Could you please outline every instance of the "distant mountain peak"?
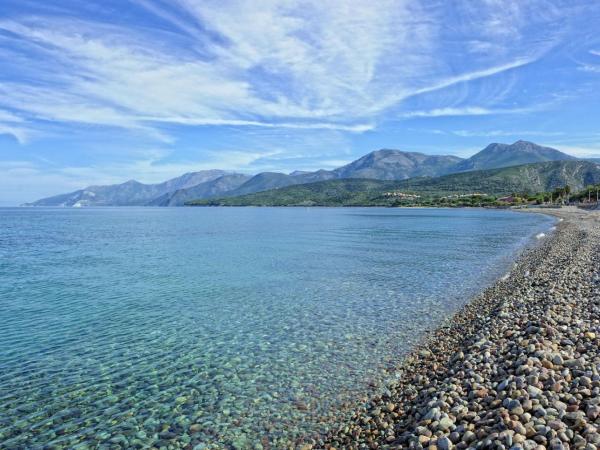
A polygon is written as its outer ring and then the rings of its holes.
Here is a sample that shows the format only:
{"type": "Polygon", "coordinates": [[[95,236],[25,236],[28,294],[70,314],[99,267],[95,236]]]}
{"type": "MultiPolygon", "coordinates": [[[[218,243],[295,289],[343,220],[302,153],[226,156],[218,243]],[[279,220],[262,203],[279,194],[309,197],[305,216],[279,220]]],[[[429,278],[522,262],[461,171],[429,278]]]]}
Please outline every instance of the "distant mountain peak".
{"type": "Polygon", "coordinates": [[[443,155],[431,155],[418,152],[411,152],[388,148],[383,148],[371,152],[346,165],[333,170],[301,171],[294,171],[288,174],[277,172],[264,172],[251,176],[216,169],[190,172],[158,184],[145,184],[132,179],[124,183],[105,186],[90,186],[81,190],[36,201],[29,205],[38,206],[75,206],[168,205],[177,205],[194,198],[213,198],[217,196],[231,196],[247,194],[294,185],[337,179],[357,178],[383,180],[404,180],[410,178],[432,178],[454,173],[486,169],[492,169],[541,162],[577,159],[554,149],[523,140],[518,140],[512,144],[492,143],[468,159],[464,160],[455,156],[443,155]]]}
{"type": "Polygon", "coordinates": [[[399,180],[421,176],[437,176],[449,172],[453,166],[462,159],[454,156],[427,155],[417,152],[410,152],[385,148],[368,153],[359,159],[333,171],[340,178],[366,178],[388,180],[399,180]]]}
{"type": "Polygon", "coordinates": [[[156,184],[145,184],[133,179],[120,184],[108,185],[89,186],[84,189],[39,200],[29,205],[38,206],[127,206],[145,205],[156,198],[170,192],[190,187],[219,178],[228,172],[217,170],[208,170],[206,171],[190,172],[178,177],[156,184]]]}
{"type": "Polygon", "coordinates": [[[456,168],[456,172],[475,170],[482,170],[513,166],[541,162],[565,160],[575,160],[576,158],[552,148],[539,145],[529,141],[523,140],[517,140],[513,144],[495,143],[490,144],[482,150],[466,160],[458,164],[456,168]]]}

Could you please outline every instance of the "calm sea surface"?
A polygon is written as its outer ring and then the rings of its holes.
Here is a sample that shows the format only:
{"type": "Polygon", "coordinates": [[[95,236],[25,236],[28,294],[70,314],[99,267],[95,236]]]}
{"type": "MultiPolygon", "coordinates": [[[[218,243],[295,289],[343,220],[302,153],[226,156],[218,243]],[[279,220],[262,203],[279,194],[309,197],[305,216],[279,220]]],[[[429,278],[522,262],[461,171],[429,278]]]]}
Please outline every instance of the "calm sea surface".
{"type": "Polygon", "coordinates": [[[424,332],[441,321],[508,268],[516,252],[534,235],[551,227],[552,219],[539,215],[487,210],[270,208],[154,208],[32,209],[0,209],[0,448],[171,448],[281,448],[301,434],[323,429],[373,385],[384,384],[390,375],[388,371],[424,332]]]}

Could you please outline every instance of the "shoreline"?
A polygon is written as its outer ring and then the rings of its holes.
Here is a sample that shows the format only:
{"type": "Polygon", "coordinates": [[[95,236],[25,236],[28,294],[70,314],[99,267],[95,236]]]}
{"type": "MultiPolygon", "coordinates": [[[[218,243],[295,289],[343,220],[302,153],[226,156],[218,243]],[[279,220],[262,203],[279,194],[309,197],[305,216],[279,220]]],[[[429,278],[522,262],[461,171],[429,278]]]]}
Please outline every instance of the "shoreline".
{"type": "Polygon", "coordinates": [[[507,277],[502,277],[428,334],[397,369],[395,381],[351,414],[350,419],[326,435],[305,440],[301,448],[348,449],[378,448],[385,449],[407,448],[439,450],[472,448],[557,449],[579,448],[589,450],[600,448],[600,279],[600,214],[568,207],[559,209],[525,210],[521,211],[551,215],[559,219],[551,235],[520,253],[507,277]]]}

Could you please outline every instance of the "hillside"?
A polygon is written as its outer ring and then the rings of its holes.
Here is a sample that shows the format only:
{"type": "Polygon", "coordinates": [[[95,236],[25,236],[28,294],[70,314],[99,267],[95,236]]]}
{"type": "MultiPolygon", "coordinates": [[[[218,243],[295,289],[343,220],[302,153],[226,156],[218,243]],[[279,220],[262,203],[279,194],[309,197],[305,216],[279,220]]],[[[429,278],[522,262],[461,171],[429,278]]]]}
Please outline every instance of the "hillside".
{"type": "Polygon", "coordinates": [[[131,180],[124,183],[114,185],[92,186],[69,193],[41,199],[25,206],[136,206],[145,205],[152,200],[169,192],[190,187],[216,179],[226,174],[224,170],[207,170],[197,172],[187,173],[179,177],[156,184],[146,184],[131,180]]]}
{"type": "Polygon", "coordinates": [[[177,206],[190,199],[206,199],[220,196],[227,197],[233,197],[296,185],[336,179],[355,178],[365,178],[387,180],[400,180],[418,176],[435,176],[449,172],[454,165],[463,159],[452,156],[434,156],[411,152],[405,152],[397,150],[379,150],[370,153],[347,165],[334,170],[302,171],[295,171],[289,174],[274,172],[263,172],[256,175],[227,192],[214,193],[192,187],[177,193],[178,201],[171,201],[165,200],[175,194],[167,194],[151,203],[155,205],[168,206],[177,206]]]}
{"type": "MultiPolygon", "coordinates": [[[[212,200],[197,200],[187,204],[191,206],[356,206],[368,204],[372,205],[384,190],[391,190],[397,187],[398,181],[389,181],[365,179],[339,179],[291,186],[283,188],[239,196],[212,200]]],[[[375,203],[384,206],[388,204],[384,201],[375,203]]]]}
{"type": "Polygon", "coordinates": [[[548,191],[560,186],[569,185],[574,189],[580,189],[589,184],[597,183],[600,178],[600,165],[586,161],[555,161],[487,170],[459,173],[431,179],[422,179],[408,180],[400,185],[403,188],[431,194],[442,193],[463,193],[475,191],[498,195],[527,191],[532,193],[542,191],[548,191]]]}
{"type": "Polygon", "coordinates": [[[497,196],[506,195],[516,192],[528,192],[532,193],[551,190],[568,184],[574,189],[581,189],[587,185],[600,183],[600,165],[592,162],[584,161],[555,161],[497,169],[460,173],[434,178],[417,178],[401,181],[390,181],[355,179],[333,180],[294,186],[236,197],[213,200],[198,200],[187,204],[194,206],[348,206],[354,205],[389,206],[395,202],[394,196],[385,196],[385,192],[398,191],[434,197],[442,195],[480,193],[497,196]]]}
{"type": "Polygon", "coordinates": [[[249,180],[251,176],[240,174],[226,174],[214,180],[207,181],[185,189],[180,189],[166,193],[158,197],[147,203],[148,206],[182,206],[188,201],[200,198],[209,198],[221,196],[234,190],[249,180]]]}
{"type": "Polygon", "coordinates": [[[290,174],[286,174],[275,172],[263,172],[258,174],[251,178],[239,187],[229,192],[227,196],[236,196],[294,185],[298,184],[302,184],[332,179],[335,177],[331,172],[323,170],[315,172],[298,172],[290,174]]]}

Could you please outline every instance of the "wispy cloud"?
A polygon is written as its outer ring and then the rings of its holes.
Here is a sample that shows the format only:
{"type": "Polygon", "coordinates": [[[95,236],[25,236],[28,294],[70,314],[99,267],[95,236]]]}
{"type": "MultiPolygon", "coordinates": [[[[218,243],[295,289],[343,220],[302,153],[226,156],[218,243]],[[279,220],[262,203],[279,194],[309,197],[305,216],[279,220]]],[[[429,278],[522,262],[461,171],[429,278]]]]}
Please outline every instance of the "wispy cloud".
{"type": "Polygon", "coordinates": [[[586,72],[596,73],[600,73],[600,65],[585,64],[581,64],[578,69],[586,72]]]}
{"type": "Polygon", "coordinates": [[[367,123],[351,125],[335,124],[331,123],[309,122],[305,123],[299,122],[295,123],[287,122],[264,122],[248,120],[226,119],[211,119],[193,118],[171,117],[161,117],[160,119],[148,117],[140,117],[139,120],[167,123],[196,126],[243,126],[273,128],[308,129],[336,130],[360,133],[374,129],[376,125],[367,123]]]}
{"type": "Polygon", "coordinates": [[[581,158],[600,158],[600,145],[596,144],[587,146],[582,146],[563,144],[557,143],[559,144],[547,144],[551,147],[559,148],[560,150],[565,152],[571,155],[581,158]]]}
{"type": "Polygon", "coordinates": [[[23,118],[11,112],[3,110],[0,110],[0,122],[19,123],[25,122],[23,118]]]}
{"type": "Polygon", "coordinates": [[[174,162],[164,161],[165,153],[162,149],[146,149],[136,152],[140,158],[124,163],[106,163],[87,165],[78,165],[56,166],[43,160],[35,162],[23,160],[0,161],[0,204],[18,204],[32,201],[39,198],[80,189],[86,186],[121,183],[131,179],[134,173],[137,180],[146,183],[157,183],[180,175],[186,172],[218,168],[248,172],[274,169],[269,159],[280,152],[275,150],[264,151],[248,150],[225,150],[206,152],[200,160],[181,160],[174,162]]]}
{"type": "Polygon", "coordinates": [[[30,129],[24,124],[25,120],[21,117],[9,111],[3,110],[0,109],[0,135],[8,135],[12,137],[22,144],[27,143],[34,133],[34,131],[30,129]]]}
{"type": "Polygon", "coordinates": [[[538,59],[538,56],[533,57],[518,59],[509,63],[491,67],[484,69],[449,77],[434,84],[417,90],[411,93],[411,95],[418,95],[446,88],[459,83],[463,83],[500,74],[530,64],[538,59]]]}
{"type": "MultiPolygon", "coordinates": [[[[444,54],[444,10],[435,11],[420,2],[381,0],[349,3],[339,0],[324,3],[315,1],[259,2],[236,0],[212,3],[194,0],[176,0],[169,5],[155,0],[135,0],[131,2],[173,27],[173,31],[108,25],[104,22],[53,16],[8,18],[0,22],[0,30],[12,44],[7,51],[17,58],[31,82],[13,81],[0,84],[0,104],[21,111],[24,116],[62,122],[74,122],[131,129],[138,132],[154,132],[157,139],[170,140],[156,129],[165,123],[192,126],[252,126],[309,129],[334,129],[358,133],[373,129],[380,115],[407,99],[512,71],[536,61],[548,47],[547,40],[520,44],[521,48],[513,48],[526,24],[522,20],[524,7],[512,2],[510,8],[490,1],[480,8],[481,20],[488,22],[488,31],[472,28],[461,31],[483,45],[493,39],[495,47],[489,51],[494,60],[472,58],[462,70],[451,67],[444,54]],[[503,16],[508,10],[512,22],[509,29],[503,16]]],[[[464,7],[459,13],[468,16],[472,12],[464,7]]],[[[473,39],[464,41],[465,49],[472,45],[473,39]]]]}
{"type": "Polygon", "coordinates": [[[492,109],[481,107],[466,107],[454,108],[451,107],[447,108],[441,108],[423,111],[410,111],[404,113],[400,116],[404,118],[425,117],[461,116],[476,116],[500,114],[518,114],[530,112],[534,109],[526,108],[502,109],[492,109]]]}
{"type": "Polygon", "coordinates": [[[284,128],[333,129],[358,132],[372,129],[371,125],[355,124],[361,114],[353,114],[349,102],[361,93],[357,90],[369,82],[376,56],[378,46],[387,40],[372,31],[385,16],[372,17],[356,24],[342,20],[335,31],[348,35],[351,25],[369,31],[362,47],[347,47],[329,32],[321,36],[301,38],[300,30],[309,23],[308,17],[284,20],[287,13],[274,6],[254,12],[255,6],[247,4],[244,12],[203,8],[199,12],[196,5],[186,5],[192,12],[205,15],[228,43],[203,41],[209,55],[200,56],[152,44],[147,36],[95,23],[65,20],[38,20],[0,22],[0,28],[18,38],[21,44],[29,45],[30,70],[38,74],[54,74],[51,83],[27,84],[16,82],[0,84],[3,104],[47,120],[87,123],[144,130],[154,124],[164,122],[187,125],[279,126],[284,128]],[[256,22],[246,26],[249,17],[265,21],[260,33],[256,33],[256,22]],[[332,76],[333,63],[342,69],[341,76],[332,76]],[[356,63],[358,59],[364,60],[367,67],[356,63]],[[240,13],[249,15],[244,20],[240,13]]]}
{"type": "Polygon", "coordinates": [[[0,122],[0,135],[7,135],[11,136],[21,144],[26,144],[34,133],[33,131],[27,128],[21,127],[11,124],[4,124],[0,122]]]}

